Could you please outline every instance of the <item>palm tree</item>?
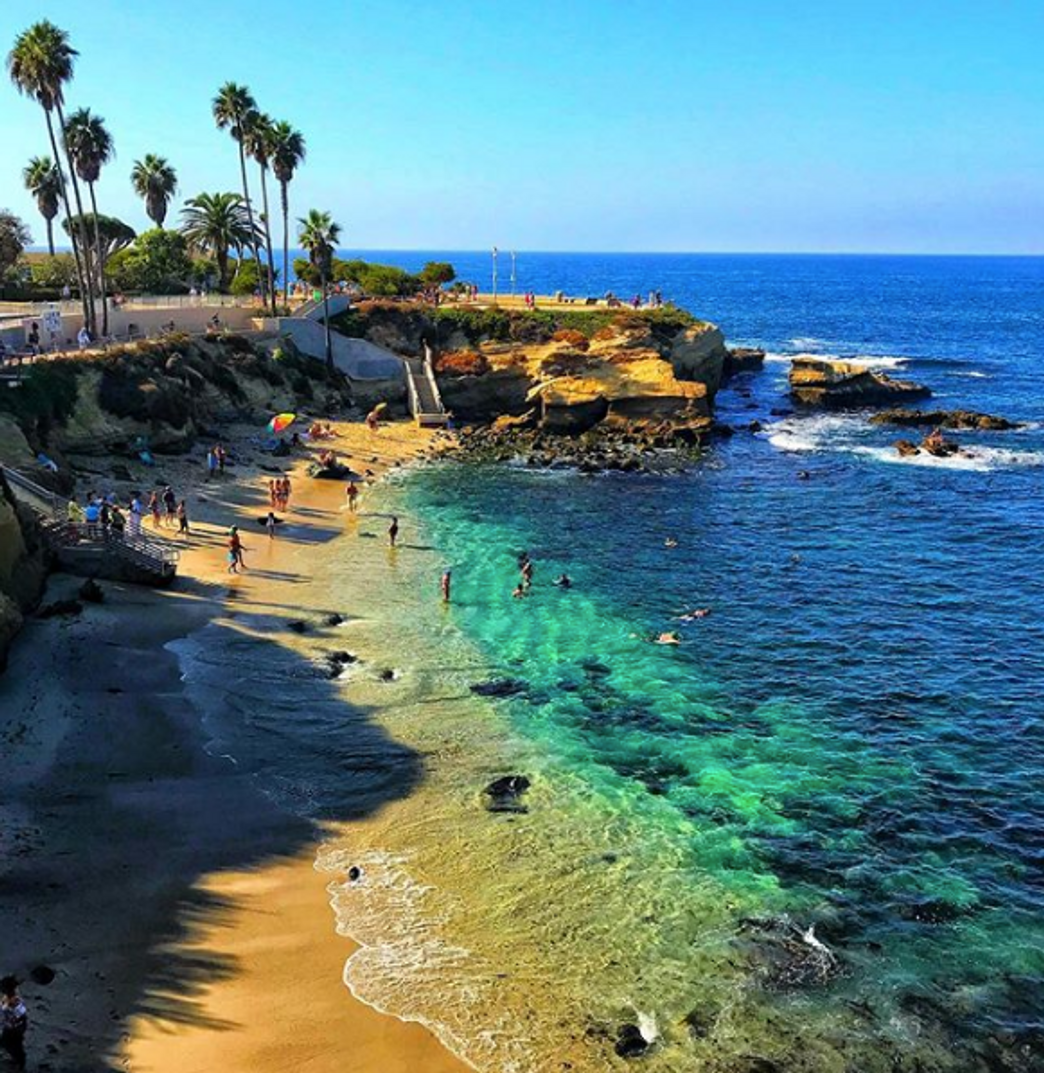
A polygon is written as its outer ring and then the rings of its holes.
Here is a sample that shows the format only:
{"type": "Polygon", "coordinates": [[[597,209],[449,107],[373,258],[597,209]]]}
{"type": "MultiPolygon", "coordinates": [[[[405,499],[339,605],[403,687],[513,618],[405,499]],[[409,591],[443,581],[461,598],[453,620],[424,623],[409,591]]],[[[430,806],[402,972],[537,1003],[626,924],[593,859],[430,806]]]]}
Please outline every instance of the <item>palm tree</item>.
{"type": "Polygon", "coordinates": [[[23,171],[23,180],[26,188],[34,197],[39,211],[45,220],[49,252],[51,257],[55,256],[53,236],[53,221],[59,210],[61,196],[59,171],[49,157],[33,157],[23,171]]]}
{"type": "Polygon", "coordinates": [[[98,226],[98,213],[95,188],[103,166],[111,161],[114,155],[113,140],[105,125],[104,119],[94,114],[88,108],[81,108],[70,116],[65,126],[65,140],[75,172],[87,186],[90,198],[94,235],[93,260],[102,307],[102,334],[108,335],[108,314],[104,270],[104,259],[101,238],[98,226]]]}
{"type": "Polygon", "coordinates": [[[332,221],[331,213],[312,209],[306,218],[299,218],[300,225],[299,242],[309,253],[311,263],[319,270],[323,295],[324,313],[326,365],[329,372],[334,370],[331,334],[329,319],[327,284],[333,253],[340,239],[341,231],[340,225],[332,221]]]}
{"type": "Polygon", "coordinates": [[[220,290],[227,287],[229,248],[240,250],[245,246],[256,244],[257,236],[246,211],[242,197],[235,193],[203,193],[188,200],[182,210],[183,223],[180,229],[191,247],[204,254],[213,256],[218,264],[220,290]]]}
{"type": "Polygon", "coordinates": [[[163,227],[170,201],[177,189],[177,179],[175,170],[166,159],[153,154],[148,154],[141,160],[135,162],[131,175],[132,184],[136,194],[144,199],[147,215],[159,229],[163,227]]]}
{"type": "Polygon", "coordinates": [[[271,127],[271,164],[273,172],[280,185],[283,226],[283,282],[285,299],[289,300],[289,219],[288,186],[294,175],[297,167],[304,161],[306,153],[304,137],[287,122],[278,122],[271,127]]]}
{"type": "Polygon", "coordinates": [[[246,150],[259,166],[263,201],[263,214],[262,218],[267,258],[267,281],[273,316],[277,315],[273,268],[273,258],[268,197],[267,192],[267,176],[273,149],[273,135],[274,125],[271,117],[263,113],[258,113],[248,128],[246,134],[246,150]]]}
{"type": "Polygon", "coordinates": [[[258,114],[256,103],[248,88],[229,81],[220,88],[212,103],[213,116],[219,129],[227,129],[238,145],[241,169],[241,178],[243,190],[243,201],[251,235],[255,236],[251,247],[259,268],[260,262],[246,168],[246,151],[245,142],[258,114]]]}
{"type": "MultiPolygon", "coordinates": [[[[7,58],[9,76],[19,92],[37,101],[44,111],[53,156],[56,162],[61,160],[53,122],[56,115],[64,137],[64,86],[72,78],[74,58],[79,54],[68,44],[68,34],[48,20],[41,20],[18,36],[7,58]]],[[[86,233],[81,229],[78,238],[75,232],[70,231],[77,274],[83,303],[85,323],[90,331],[94,326],[93,291],[81,260],[81,248],[86,255],[87,242],[86,233]]],[[[70,221],[72,217],[62,166],[58,163],[59,187],[66,220],[70,221]]],[[[71,175],[80,221],[84,221],[81,201],[75,175],[71,175]]]]}

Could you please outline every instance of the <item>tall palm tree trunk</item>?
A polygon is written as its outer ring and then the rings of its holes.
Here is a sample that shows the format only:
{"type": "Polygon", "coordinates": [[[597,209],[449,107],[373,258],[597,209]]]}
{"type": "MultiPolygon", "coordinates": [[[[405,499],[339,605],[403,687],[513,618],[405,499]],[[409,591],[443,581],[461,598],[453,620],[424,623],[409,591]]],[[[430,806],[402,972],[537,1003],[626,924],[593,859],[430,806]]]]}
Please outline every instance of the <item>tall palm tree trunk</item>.
{"type": "Polygon", "coordinates": [[[70,239],[72,245],[82,307],[83,307],[84,323],[88,324],[89,314],[89,302],[88,293],[85,282],[85,275],[75,232],[72,226],[72,216],[65,181],[60,162],[61,158],[54,129],[53,119],[50,109],[45,109],[48,132],[54,156],[59,173],[59,187],[70,239]]]}
{"type": "Polygon", "coordinates": [[[53,219],[48,217],[45,220],[49,253],[52,258],[55,256],[55,251],[53,235],[53,219]]]}
{"type": "Polygon", "coordinates": [[[238,142],[241,167],[241,176],[243,187],[245,204],[251,236],[250,244],[255,258],[255,262],[258,269],[258,280],[261,285],[260,260],[259,250],[257,244],[252,205],[249,193],[246,165],[246,157],[241,136],[238,142]]]}
{"type": "Polygon", "coordinates": [[[288,252],[289,247],[288,192],[288,183],[281,181],[281,196],[283,219],[283,269],[284,303],[289,313],[289,278],[288,267],[289,263],[288,252]]]}
{"type": "Polygon", "coordinates": [[[62,134],[62,142],[69,171],[69,176],[77,208],[80,237],[84,257],[88,310],[87,330],[93,337],[96,333],[96,314],[93,283],[89,257],[90,243],[88,237],[82,199],[75,171],[65,135],[65,119],[60,104],[55,106],[62,134]]]}
{"type": "Polygon", "coordinates": [[[105,274],[105,265],[101,243],[95,192],[95,185],[92,181],[88,186],[93,216],[95,246],[98,278],[97,279],[102,308],[102,336],[108,336],[108,307],[106,297],[105,274]]]}
{"type": "Polygon", "coordinates": [[[266,176],[267,168],[262,166],[260,170],[264,213],[264,225],[266,245],[268,290],[270,299],[270,304],[273,316],[277,316],[273,269],[273,253],[272,248],[268,197],[266,176]]]}

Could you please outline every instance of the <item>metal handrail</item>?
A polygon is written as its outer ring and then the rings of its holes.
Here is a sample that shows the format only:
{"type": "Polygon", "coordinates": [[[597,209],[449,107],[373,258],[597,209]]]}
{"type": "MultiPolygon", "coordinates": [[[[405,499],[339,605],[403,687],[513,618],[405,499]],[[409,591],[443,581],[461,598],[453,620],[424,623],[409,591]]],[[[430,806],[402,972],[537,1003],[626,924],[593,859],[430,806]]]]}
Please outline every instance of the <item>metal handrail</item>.
{"type": "Polygon", "coordinates": [[[432,392],[432,397],[436,407],[436,412],[440,413],[445,413],[445,408],[442,402],[441,397],[434,374],[433,367],[433,353],[429,344],[425,341],[424,346],[424,368],[426,377],[432,392]]]}

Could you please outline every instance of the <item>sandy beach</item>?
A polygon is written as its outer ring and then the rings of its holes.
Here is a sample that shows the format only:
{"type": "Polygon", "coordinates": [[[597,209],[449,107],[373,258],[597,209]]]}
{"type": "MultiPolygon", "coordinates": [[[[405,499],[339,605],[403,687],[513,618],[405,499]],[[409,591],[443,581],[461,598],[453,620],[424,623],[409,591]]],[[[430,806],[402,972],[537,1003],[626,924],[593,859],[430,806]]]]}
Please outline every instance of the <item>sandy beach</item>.
{"type": "MultiPolygon", "coordinates": [[[[224,480],[206,484],[198,456],[160,459],[159,472],[187,497],[193,529],[173,589],[160,592],[103,582],[105,600],[75,617],[31,621],[17,642],[0,683],[0,739],[5,759],[0,805],[0,836],[7,865],[0,879],[0,909],[6,922],[1,968],[19,974],[33,1022],[28,1040],[31,1068],[160,1071],[287,1068],[381,1070],[447,1071],[466,1069],[423,1028],[381,1014],[353,998],[341,979],[353,943],[336,934],[325,876],[313,868],[324,826],[292,816],[264,797],[228,757],[208,754],[201,716],[185,693],[176,655],[166,646],[224,617],[232,600],[294,612],[293,577],[278,569],[280,549],[253,520],[268,511],[265,464],[293,461],[294,492],[287,518],[302,543],[312,528],[344,529],[342,483],[313,481],[302,474],[311,454],[285,460],[256,457],[248,446],[252,428],[222,429],[236,463],[224,480]],[[232,580],[226,572],[223,543],[228,524],[241,524],[256,552],[255,568],[232,580]],[[47,986],[33,981],[33,968],[57,974],[47,986]]],[[[372,481],[427,450],[433,435],[400,423],[373,435],[360,424],[338,425],[334,448],[372,481]]],[[[74,594],[81,579],[54,575],[46,600],[74,594]]],[[[133,474],[146,487],[156,475],[133,474]]]]}

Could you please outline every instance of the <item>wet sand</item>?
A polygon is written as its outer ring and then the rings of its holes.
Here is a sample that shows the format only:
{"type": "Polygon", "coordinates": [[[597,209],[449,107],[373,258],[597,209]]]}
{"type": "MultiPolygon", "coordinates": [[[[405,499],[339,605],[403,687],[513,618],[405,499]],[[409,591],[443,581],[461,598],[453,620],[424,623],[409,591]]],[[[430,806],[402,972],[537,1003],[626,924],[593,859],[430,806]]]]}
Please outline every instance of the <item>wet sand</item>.
{"type": "MultiPolygon", "coordinates": [[[[378,1013],[353,998],[342,981],[343,965],[355,947],[335,932],[324,876],[312,867],[323,829],[275,808],[227,758],[208,756],[199,714],[186,698],[176,657],[163,646],[223,616],[231,591],[236,597],[293,610],[293,587],[277,570],[260,570],[229,583],[222,544],[228,524],[241,524],[255,546],[268,539],[254,519],[269,509],[260,465],[292,461],[249,458],[246,429],[228,429],[227,439],[241,460],[224,480],[204,484],[198,460],[161,459],[158,468],[180,491],[187,490],[193,529],[173,589],[159,592],[103,582],[106,601],[71,619],[32,620],[13,648],[8,671],[0,679],[0,916],[5,922],[0,969],[25,977],[40,964],[58,973],[49,987],[27,980],[22,989],[31,1011],[30,1062],[37,1069],[170,1071],[285,1068],[329,1069],[454,1071],[466,1069],[423,1028],[378,1013]]],[[[374,438],[360,425],[348,425],[334,446],[374,476],[424,450],[432,436],[405,425],[389,426],[374,438]]],[[[296,458],[290,515],[297,530],[331,521],[345,500],[342,483],[311,481],[300,473],[307,458],[296,458]]],[[[72,594],[81,581],[56,574],[46,599],[72,594]]]]}

